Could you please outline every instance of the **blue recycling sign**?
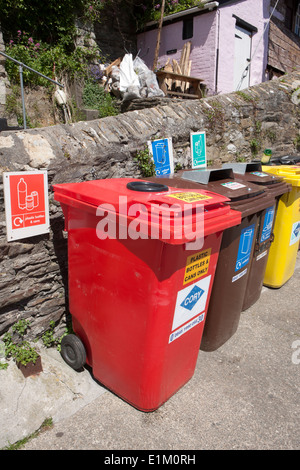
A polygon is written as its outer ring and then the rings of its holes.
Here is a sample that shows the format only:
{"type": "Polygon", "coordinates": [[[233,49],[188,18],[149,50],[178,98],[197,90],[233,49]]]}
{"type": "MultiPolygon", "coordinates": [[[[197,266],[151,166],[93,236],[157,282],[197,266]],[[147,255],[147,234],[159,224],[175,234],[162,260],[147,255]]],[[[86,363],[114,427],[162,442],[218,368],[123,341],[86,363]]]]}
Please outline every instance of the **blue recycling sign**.
{"type": "Polygon", "coordinates": [[[300,222],[298,222],[293,230],[293,233],[295,237],[298,237],[300,232],[300,222]]]}
{"type": "Polygon", "coordinates": [[[238,252],[235,269],[235,271],[238,271],[248,264],[250,258],[255,229],[255,224],[253,224],[241,230],[241,236],[240,236],[238,252]]]}
{"type": "Polygon", "coordinates": [[[181,304],[180,305],[190,311],[191,311],[198,301],[201,298],[205,291],[197,286],[194,286],[193,288],[185,298],[181,304]]]}
{"type": "Polygon", "coordinates": [[[149,150],[152,155],[155,166],[156,176],[165,175],[174,173],[173,155],[172,142],[171,138],[162,139],[151,141],[153,142],[148,142],[149,150]]]}
{"type": "Polygon", "coordinates": [[[273,206],[268,208],[267,207],[264,219],[260,241],[260,243],[261,243],[269,239],[271,235],[275,211],[275,207],[273,206]]]}
{"type": "Polygon", "coordinates": [[[292,227],[291,237],[290,241],[290,245],[292,245],[300,240],[300,221],[298,221],[294,223],[292,227]]]}

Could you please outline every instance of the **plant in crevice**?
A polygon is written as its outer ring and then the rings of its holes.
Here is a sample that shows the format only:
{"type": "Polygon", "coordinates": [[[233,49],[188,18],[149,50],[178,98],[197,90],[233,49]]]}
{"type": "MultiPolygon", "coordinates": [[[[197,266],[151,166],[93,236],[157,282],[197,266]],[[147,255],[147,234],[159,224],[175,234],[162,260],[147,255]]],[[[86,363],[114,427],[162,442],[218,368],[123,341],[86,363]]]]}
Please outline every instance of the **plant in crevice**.
{"type": "Polygon", "coordinates": [[[145,145],[143,149],[142,149],[136,153],[135,161],[139,162],[138,163],[139,168],[143,177],[150,177],[155,175],[155,165],[151,155],[150,154],[149,149],[147,145],[145,145]]]}
{"type": "Polygon", "coordinates": [[[37,351],[29,342],[24,340],[24,336],[30,326],[29,320],[22,319],[15,323],[12,327],[12,332],[16,334],[17,338],[13,340],[13,336],[8,332],[3,336],[3,342],[5,346],[5,358],[13,358],[17,364],[26,365],[31,362],[35,364],[39,356],[37,351]]]}
{"type": "Polygon", "coordinates": [[[250,147],[252,155],[255,156],[257,155],[259,150],[260,150],[261,146],[260,142],[256,139],[255,138],[250,141],[250,147]]]}
{"type": "Polygon", "coordinates": [[[85,107],[89,109],[94,109],[98,110],[100,118],[108,116],[113,116],[118,114],[118,110],[117,101],[110,93],[105,92],[104,88],[100,85],[94,80],[87,80],[84,85],[82,98],[85,107]]]}

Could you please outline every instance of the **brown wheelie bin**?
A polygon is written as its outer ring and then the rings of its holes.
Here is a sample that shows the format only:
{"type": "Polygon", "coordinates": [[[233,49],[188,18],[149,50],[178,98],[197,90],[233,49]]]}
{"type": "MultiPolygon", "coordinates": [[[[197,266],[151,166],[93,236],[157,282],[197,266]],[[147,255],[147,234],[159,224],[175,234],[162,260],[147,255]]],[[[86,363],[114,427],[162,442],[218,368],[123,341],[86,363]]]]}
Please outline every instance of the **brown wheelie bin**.
{"type": "Polygon", "coordinates": [[[233,170],[236,180],[242,182],[252,183],[264,188],[265,192],[274,198],[275,205],[267,208],[262,215],[261,222],[251,261],[250,270],[242,310],[246,310],[258,300],[262,287],[267,264],[270,247],[274,239],[273,231],[277,210],[279,200],[282,195],[291,191],[292,187],[281,178],[262,171],[261,163],[235,163],[231,164],[224,164],[223,168],[233,170]]]}
{"type": "Polygon", "coordinates": [[[195,189],[203,188],[229,198],[231,208],[241,212],[242,220],[240,225],[224,230],[213,287],[202,338],[200,349],[207,351],[213,351],[217,349],[232,337],[237,330],[242,309],[249,275],[249,263],[252,258],[262,215],[266,208],[274,205],[274,198],[267,193],[263,187],[250,183],[237,181],[231,169],[221,169],[219,170],[192,170],[180,171],[175,176],[171,175],[167,178],[151,178],[152,181],[158,181],[171,187],[195,189]]]}

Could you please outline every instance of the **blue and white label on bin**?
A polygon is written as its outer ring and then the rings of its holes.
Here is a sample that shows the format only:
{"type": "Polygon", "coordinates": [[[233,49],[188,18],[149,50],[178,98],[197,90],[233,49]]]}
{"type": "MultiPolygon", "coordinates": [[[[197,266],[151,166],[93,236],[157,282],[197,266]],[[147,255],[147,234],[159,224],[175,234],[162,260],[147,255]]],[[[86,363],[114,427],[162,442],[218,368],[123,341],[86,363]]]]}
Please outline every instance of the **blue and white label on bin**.
{"type": "Polygon", "coordinates": [[[273,206],[266,209],[262,231],[260,242],[261,243],[269,239],[271,235],[272,231],[274,217],[275,211],[275,206],[273,206]]]}
{"type": "Polygon", "coordinates": [[[177,292],[176,302],[171,333],[169,339],[169,344],[175,340],[203,321],[205,317],[205,311],[210,285],[211,275],[210,275],[177,292]]]}
{"type": "Polygon", "coordinates": [[[290,241],[290,246],[300,241],[300,221],[293,223],[292,229],[290,241]]]}
{"type": "Polygon", "coordinates": [[[247,265],[250,259],[255,228],[255,224],[253,224],[241,230],[241,234],[239,244],[238,254],[236,262],[235,271],[238,271],[247,265]]]}

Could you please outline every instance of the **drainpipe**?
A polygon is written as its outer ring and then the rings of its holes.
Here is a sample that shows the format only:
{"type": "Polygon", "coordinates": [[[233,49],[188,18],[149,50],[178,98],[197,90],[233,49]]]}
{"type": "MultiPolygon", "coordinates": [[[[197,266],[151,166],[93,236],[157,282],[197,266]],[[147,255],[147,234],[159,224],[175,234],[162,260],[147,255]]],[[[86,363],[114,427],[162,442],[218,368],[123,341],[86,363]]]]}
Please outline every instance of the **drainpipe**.
{"type": "Polygon", "coordinates": [[[220,37],[220,10],[217,10],[217,42],[216,59],[216,63],[215,82],[215,94],[219,93],[218,92],[218,79],[219,61],[219,55],[220,37]]]}
{"type": "Polygon", "coordinates": [[[206,9],[208,9],[210,11],[214,9],[214,8],[218,8],[219,4],[219,2],[215,1],[211,2],[210,2],[205,5],[206,9]]]}

